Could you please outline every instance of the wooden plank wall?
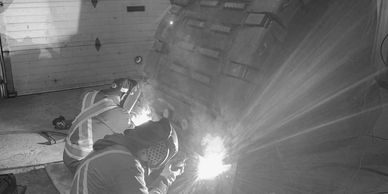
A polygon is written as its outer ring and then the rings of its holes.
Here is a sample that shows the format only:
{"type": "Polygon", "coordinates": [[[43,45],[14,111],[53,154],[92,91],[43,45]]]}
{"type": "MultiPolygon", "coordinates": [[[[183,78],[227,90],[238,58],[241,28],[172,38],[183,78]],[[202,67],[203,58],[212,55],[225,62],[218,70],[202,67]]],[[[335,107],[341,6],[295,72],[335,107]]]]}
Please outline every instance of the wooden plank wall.
{"type": "MultiPolygon", "coordinates": [[[[158,84],[157,87],[169,103],[175,105],[175,111],[179,112],[174,120],[183,120],[194,121],[191,117],[199,115],[205,117],[203,113],[213,116],[220,116],[231,117],[224,120],[230,121],[243,113],[250,106],[249,101],[255,98],[252,94],[258,93],[273,72],[278,66],[272,62],[274,58],[278,58],[272,49],[281,45],[287,33],[285,29],[293,15],[299,10],[300,2],[296,0],[289,1],[285,0],[248,0],[242,1],[198,0],[188,1],[174,0],[173,5],[166,16],[161,22],[155,37],[155,45],[151,53],[155,63],[150,63],[151,67],[145,68],[154,74],[158,84]],[[273,21],[274,17],[281,21],[273,21]],[[279,27],[281,22],[284,27],[279,27]]],[[[193,129],[197,126],[189,126],[193,129]]]]}
{"type": "Polygon", "coordinates": [[[134,57],[140,55],[144,58],[151,47],[154,34],[160,19],[168,8],[170,4],[168,0],[120,0],[98,1],[95,8],[91,1],[83,0],[4,0],[5,10],[0,15],[0,32],[2,37],[4,49],[10,52],[13,75],[16,89],[19,95],[67,89],[103,84],[110,82],[114,78],[138,74],[142,66],[134,64],[134,57]],[[127,6],[145,6],[145,12],[127,12],[127,6]],[[97,37],[101,44],[100,50],[96,49],[95,45],[97,37]]]}

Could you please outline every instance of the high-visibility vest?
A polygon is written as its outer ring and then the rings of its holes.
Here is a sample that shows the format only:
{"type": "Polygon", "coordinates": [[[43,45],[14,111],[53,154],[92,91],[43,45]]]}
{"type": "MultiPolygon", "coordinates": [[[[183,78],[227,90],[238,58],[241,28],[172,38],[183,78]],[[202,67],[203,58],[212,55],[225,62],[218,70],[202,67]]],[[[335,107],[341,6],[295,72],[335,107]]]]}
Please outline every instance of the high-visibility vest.
{"type": "Polygon", "coordinates": [[[117,107],[117,104],[112,100],[108,98],[104,98],[96,103],[94,102],[98,91],[93,91],[85,94],[83,99],[81,111],[78,115],[74,120],[70,129],[69,135],[66,138],[64,151],[71,157],[77,160],[81,160],[89,154],[93,149],[92,118],[102,113],[117,107]]]}

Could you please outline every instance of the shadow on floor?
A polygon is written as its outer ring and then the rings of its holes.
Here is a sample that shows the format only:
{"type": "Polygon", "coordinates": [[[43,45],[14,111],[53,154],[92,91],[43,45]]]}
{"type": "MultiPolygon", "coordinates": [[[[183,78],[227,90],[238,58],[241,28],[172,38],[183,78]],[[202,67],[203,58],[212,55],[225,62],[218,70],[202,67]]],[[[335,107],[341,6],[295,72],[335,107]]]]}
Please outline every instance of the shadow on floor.
{"type": "Polygon", "coordinates": [[[36,169],[38,170],[33,170],[29,172],[24,173],[16,174],[17,183],[18,185],[27,186],[27,188],[25,194],[59,194],[59,193],[55,188],[51,182],[45,170],[46,169],[36,169]]]}

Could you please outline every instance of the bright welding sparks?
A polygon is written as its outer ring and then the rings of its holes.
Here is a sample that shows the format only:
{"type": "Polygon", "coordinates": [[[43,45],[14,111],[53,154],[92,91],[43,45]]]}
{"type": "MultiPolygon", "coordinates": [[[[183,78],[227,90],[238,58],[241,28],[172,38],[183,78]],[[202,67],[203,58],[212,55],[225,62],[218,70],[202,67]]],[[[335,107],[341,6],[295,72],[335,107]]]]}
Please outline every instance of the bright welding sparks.
{"type": "Polygon", "coordinates": [[[132,119],[131,119],[135,126],[138,126],[152,119],[151,116],[151,108],[150,110],[149,106],[144,106],[146,107],[142,108],[140,112],[132,117],[132,119]]]}
{"type": "Polygon", "coordinates": [[[208,135],[203,138],[202,143],[205,147],[204,156],[200,156],[198,165],[197,172],[198,179],[212,179],[216,177],[226,171],[230,169],[231,165],[229,164],[224,164],[223,161],[226,156],[226,150],[223,144],[223,140],[219,137],[214,137],[208,134],[208,135]]]}

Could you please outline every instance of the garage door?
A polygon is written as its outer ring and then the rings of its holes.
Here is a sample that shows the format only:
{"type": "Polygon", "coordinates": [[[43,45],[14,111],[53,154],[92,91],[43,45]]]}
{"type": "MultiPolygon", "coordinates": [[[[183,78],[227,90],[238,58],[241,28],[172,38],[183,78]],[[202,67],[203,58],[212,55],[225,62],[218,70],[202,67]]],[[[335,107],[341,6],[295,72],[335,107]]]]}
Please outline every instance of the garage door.
{"type": "Polygon", "coordinates": [[[169,6],[169,0],[115,0],[105,1],[91,0],[87,1],[79,0],[6,0],[0,8],[1,35],[4,53],[10,60],[15,90],[21,95],[104,84],[115,78],[138,74],[142,66],[134,63],[134,56],[145,56],[152,44],[152,39],[160,18],[169,6]]]}

